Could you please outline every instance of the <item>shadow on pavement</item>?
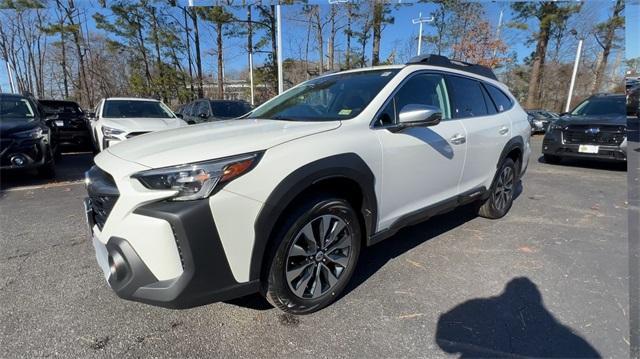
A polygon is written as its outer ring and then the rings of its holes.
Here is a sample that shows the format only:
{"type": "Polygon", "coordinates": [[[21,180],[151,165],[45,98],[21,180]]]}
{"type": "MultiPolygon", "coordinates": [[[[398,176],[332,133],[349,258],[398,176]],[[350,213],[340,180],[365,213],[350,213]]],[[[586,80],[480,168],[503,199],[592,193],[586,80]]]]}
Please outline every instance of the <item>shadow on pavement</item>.
{"type": "Polygon", "coordinates": [[[94,155],[90,152],[72,152],[68,153],[63,153],[60,158],[56,160],[55,178],[44,178],[38,175],[37,170],[22,170],[8,171],[0,173],[0,191],[25,186],[40,186],[63,182],[70,182],[82,180],[84,177],[84,172],[88,170],[93,164],[93,159],[94,155]]]}
{"type": "Polygon", "coordinates": [[[576,334],[568,327],[560,323],[544,306],[541,294],[536,285],[527,277],[513,278],[506,286],[503,293],[495,297],[472,299],[457,306],[441,316],[438,321],[435,341],[443,351],[452,354],[459,354],[461,358],[530,357],[561,358],[593,358],[601,356],[586,340],[576,334]]]}
{"type": "Polygon", "coordinates": [[[615,171],[623,172],[627,170],[627,162],[619,162],[599,160],[574,159],[572,158],[564,158],[557,164],[549,164],[545,162],[543,155],[538,158],[538,163],[544,163],[551,166],[581,167],[583,168],[596,169],[615,171]]]}

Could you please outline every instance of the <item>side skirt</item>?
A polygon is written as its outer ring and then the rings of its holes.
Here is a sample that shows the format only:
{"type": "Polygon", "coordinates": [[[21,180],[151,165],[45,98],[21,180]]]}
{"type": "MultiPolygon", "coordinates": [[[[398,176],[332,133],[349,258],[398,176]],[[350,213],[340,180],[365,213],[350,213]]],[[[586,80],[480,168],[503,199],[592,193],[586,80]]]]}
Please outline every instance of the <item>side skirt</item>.
{"type": "Polygon", "coordinates": [[[422,222],[434,216],[448,212],[462,205],[467,204],[480,199],[486,199],[489,193],[483,185],[482,187],[468,191],[457,196],[442,201],[426,207],[407,214],[397,219],[389,228],[379,231],[372,235],[367,240],[367,246],[373,245],[396,234],[402,228],[422,222]]]}

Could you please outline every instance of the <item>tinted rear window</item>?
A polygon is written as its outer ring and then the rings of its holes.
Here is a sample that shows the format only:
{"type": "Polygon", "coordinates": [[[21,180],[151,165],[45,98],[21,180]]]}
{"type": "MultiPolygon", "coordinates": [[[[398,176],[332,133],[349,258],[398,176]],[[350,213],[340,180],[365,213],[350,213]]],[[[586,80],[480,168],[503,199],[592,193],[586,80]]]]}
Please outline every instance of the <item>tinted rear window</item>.
{"type": "Polygon", "coordinates": [[[234,101],[212,101],[211,106],[214,117],[223,117],[232,118],[241,116],[245,114],[250,111],[250,107],[246,103],[234,101]]]}
{"type": "Polygon", "coordinates": [[[466,78],[454,76],[448,76],[453,103],[453,118],[463,118],[483,116],[488,114],[487,104],[485,102],[482,86],[482,84],[478,81],[466,78]]]}
{"type": "Polygon", "coordinates": [[[45,113],[50,114],[81,114],[82,111],[78,104],[73,102],[61,101],[40,101],[41,106],[42,106],[45,113]]]}

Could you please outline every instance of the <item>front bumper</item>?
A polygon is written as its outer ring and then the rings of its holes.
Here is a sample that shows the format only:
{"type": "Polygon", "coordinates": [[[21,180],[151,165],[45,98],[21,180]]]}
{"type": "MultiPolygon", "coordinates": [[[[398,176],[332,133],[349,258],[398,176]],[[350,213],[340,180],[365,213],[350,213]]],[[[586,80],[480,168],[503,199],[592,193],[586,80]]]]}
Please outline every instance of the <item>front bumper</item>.
{"type": "Polygon", "coordinates": [[[614,161],[626,161],[627,157],[626,150],[626,139],[620,146],[598,145],[598,153],[585,153],[579,152],[580,144],[574,144],[564,143],[561,131],[555,130],[557,131],[547,132],[543,140],[542,149],[542,154],[581,159],[579,158],[588,159],[614,161]]]}
{"type": "MultiPolygon", "coordinates": [[[[160,279],[155,276],[141,255],[148,255],[149,251],[139,252],[134,246],[140,238],[128,238],[124,236],[110,235],[105,243],[97,239],[98,235],[104,235],[95,224],[90,201],[88,198],[85,202],[87,217],[96,253],[96,257],[108,283],[118,296],[124,299],[142,302],[168,308],[186,308],[217,301],[222,301],[258,292],[259,288],[259,280],[239,283],[234,278],[227,259],[207,200],[180,202],[159,201],[144,205],[135,209],[133,215],[147,218],[158,223],[167,223],[170,227],[182,270],[179,275],[171,278],[160,279]]],[[[167,238],[151,238],[159,242],[167,238]]]]}

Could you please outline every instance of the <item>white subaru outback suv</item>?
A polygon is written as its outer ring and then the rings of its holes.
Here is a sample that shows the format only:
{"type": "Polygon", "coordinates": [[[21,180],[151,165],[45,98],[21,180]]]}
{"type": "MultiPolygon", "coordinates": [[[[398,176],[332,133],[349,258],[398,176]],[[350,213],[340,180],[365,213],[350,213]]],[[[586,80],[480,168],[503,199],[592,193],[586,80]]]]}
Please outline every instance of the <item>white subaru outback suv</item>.
{"type": "Polygon", "coordinates": [[[95,150],[101,151],[108,147],[130,138],[150,132],[181,127],[188,124],[176,115],[162,102],[154,99],[134,98],[107,98],[100,101],[96,107],[95,113],[91,115],[91,129],[95,150]]]}
{"type": "Polygon", "coordinates": [[[528,164],[530,127],[523,109],[490,69],[432,55],[415,58],[404,66],[386,66],[330,74],[302,83],[258,107],[243,119],[202,124],[145,135],[107,149],[95,158],[96,165],[86,173],[88,196],[85,206],[97,259],[111,288],[122,298],[176,309],[262,292],[274,306],[291,313],[302,314],[321,309],[340,295],[353,273],[361,250],[392,235],[402,228],[467,203],[477,202],[480,217],[502,218],[512,206],[515,188],[528,164]]]}

